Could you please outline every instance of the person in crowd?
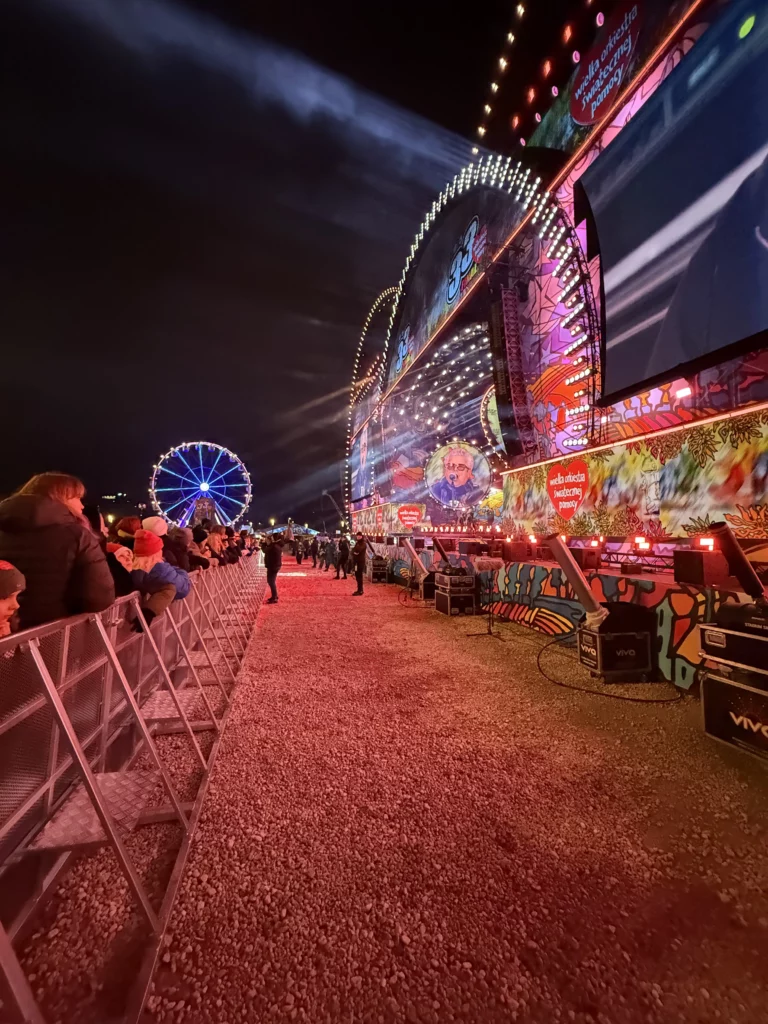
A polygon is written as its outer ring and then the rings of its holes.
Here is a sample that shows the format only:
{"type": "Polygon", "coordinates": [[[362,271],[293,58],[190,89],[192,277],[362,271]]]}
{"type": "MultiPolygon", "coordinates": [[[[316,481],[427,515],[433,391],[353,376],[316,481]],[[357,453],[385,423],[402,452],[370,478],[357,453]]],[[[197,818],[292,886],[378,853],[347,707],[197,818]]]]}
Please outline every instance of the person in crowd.
{"type": "Polygon", "coordinates": [[[191,567],[188,549],[188,542],[182,528],[175,526],[170,526],[166,535],[162,537],[163,547],[163,556],[166,561],[182,569],[186,572],[191,572],[191,567]]]}
{"type": "Polygon", "coordinates": [[[0,638],[10,635],[13,630],[19,607],[18,597],[27,585],[23,574],[10,563],[3,560],[0,564],[0,638]]]}
{"type": "Polygon", "coordinates": [[[343,572],[343,579],[347,580],[347,569],[350,553],[350,546],[349,541],[346,535],[342,535],[339,541],[338,550],[338,557],[336,567],[336,579],[340,579],[340,572],[343,572]]]}
{"type": "Polygon", "coordinates": [[[162,542],[164,560],[170,564],[187,572],[191,571],[186,548],[181,543],[178,536],[170,532],[168,522],[160,516],[153,516],[143,519],[141,525],[142,529],[151,532],[160,538],[162,542]]]}
{"type": "Polygon", "coordinates": [[[303,541],[300,537],[295,540],[294,545],[295,558],[298,565],[300,566],[302,563],[304,552],[303,545],[303,541]]]}
{"type": "Polygon", "coordinates": [[[101,545],[82,514],[85,487],[79,479],[64,473],[48,472],[34,476],[11,497],[0,503],[0,558],[13,564],[26,579],[26,588],[19,599],[20,628],[26,628],[78,613],[103,611],[115,600],[114,583],[101,545]]]}
{"type": "Polygon", "coordinates": [[[325,567],[324,571],[328,571],[330,567],[335,567],[336,563],[337,552],[336,541],[330,537],[326,545],[325,554],[325,567]]]}
{"type": "Polygon", "coordinates": [[[267,571],[267,582],[270,588],[270,597],[266,603],[273,604],[278,603],[278,593],[276,583],[278,574],[282,565],[282,544],[281,539],[274,535],[269,535],[262,549],[264,552],[264,564],[267,571]]]}
{"type": "Polygon", "coordinates": [[[139,589],[156,585],[173,584],[175,592],[175,600],[184,599],[191,589],[191,581],[188,573],[164,560],[162,539],[152,532],[142,529],[135,534],[133,569],[131,573],[132,580],[139,589]]]}
{"type": "Polygon", "coordinates": [[[225,542],[226,537],[224,527],[219,525],[214,525],[211,530],[208,537],[209,545],[212,557],[216,559],[220,565],[227,564],[227,559],[224,554],[225,542]]]}
{"type": "Polygon", "coordinates": [[[211,556],[211,551],[208,532],[202,525],[194,526],[192,533],[193,539],[190,549],[196,555],[210,562],[211,556]]]}
{"type": "Polygon", "coordinates": [[[116,543],[110,544],[108,540],[108,531],[103,516],[96,504],[85,504],[83,508],[83,516],[90,526],[101,548],[105,555],[115,588],[115,597],[120,597],[130,593],[135,589],[130,577],[130,571],[133,559],[132,550],[116,543]],[[130,567],[126,566],[127,558],[121,554],[119,558],[114,549],[118,549],[130,558],[130,567]]]}
{"type": "Polygon", "coordinates": [[[237,544],[242,554],[246,554],[250,548],[250,538],[248,530],[241,530],[237,540],[237,544]]]}
{"type": "Polygon", "coordinates": [[[225,527],[226,543],[226,553],[229,564],[235,564],[240,558],[242,553],[237,541],[234,529],[230,526],[225,527]]]}
{"type": "Polygon", "coordinates": [[[132,550],[136,531],[141,528],[141,521],[139,517],[135,516],[121,518],[116,524],[115,530],[117,542],[132,550]]]}
{"type": "Polygon", "coordinates": [[[189,529],[189,542],[188,546],[190,561],[193,566],[197,568],[206,569],[211,566],[210,551],[207,541],[207,532],[200,527],[196,527],[193,529],[189,529]]]}
{"type": "Polygon", "coordinates": [[[363,582],[367,556],[367,545],[362,533],[358,532],[356,536],[356,541],[352,551],[357,589],[352,596],[363,596],[363,582]]]}
{"type": "Polygon", "coordinates": [[[188,527],[174,527],[168,532],[176,551],[178,566],[188,572],[200,569],[207,569],[210,565],[209,559],[201,554],[198,547],[194,541],[194,531],[188,527]]]}
{"type": "MultiPolygon", "coordinates": [[[[177,595],[177,589],[173,582],[166,582],[156,577],[136,577],[132,575],[135,566],[134,549],[108,540],[108,532],[97,506],[93,505],[85,505],[82,513],[90,524],[105,553],[115,586],[116,597],[122,597],[137,590],[142,596],[142,612],[148,624],[171,604],[177,595]]],[[[138,619],[132,623],[134,631],[140,632],[142,628],[138,619]]],[[[136,534],[141,529],[139,525],[136,534]]]]}
{"type": "Polygon", "coordinates": [[[317,569],[319,549],[319,544],[316,534],[312,539],[310,547],[310,551],[313,563],[313,567],[317,569]]]}

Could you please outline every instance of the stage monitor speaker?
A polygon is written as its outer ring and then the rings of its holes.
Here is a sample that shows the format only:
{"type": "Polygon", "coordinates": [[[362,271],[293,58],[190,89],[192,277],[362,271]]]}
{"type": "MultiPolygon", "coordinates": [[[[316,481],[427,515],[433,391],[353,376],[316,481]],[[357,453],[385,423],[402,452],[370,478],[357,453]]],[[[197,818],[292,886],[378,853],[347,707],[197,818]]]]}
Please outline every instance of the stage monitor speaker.
{"type": "Polygon", "coordinates": [[[518,541],[510,542],[504,541],[501,545],[501,556],[505,562],[524,562],[530,559],[531,553],[530,544],[518,541]]]}
{"type": "Polygon", "coordinates": [[[602,560],[601,553],[598,548],[586,547],[573,547],[570,551],[576,563],[583,571],[592,571],[600,569],[602,560]]]}
{"type": "Polygon", "coordinates": [[[480,555],[487,554],[489,546],[486,542],[460,540],[458,543],[459,549],[459,553],[465,555],[480,555]]]}
{"type": "Polygon", "coordinates": [[[722,552],[697,549],[679,548],[674,551],[673,556],[674,577],[675,582],[702,587],[733,589],[736,582],[730,571],[727,559],[722,552]]]}

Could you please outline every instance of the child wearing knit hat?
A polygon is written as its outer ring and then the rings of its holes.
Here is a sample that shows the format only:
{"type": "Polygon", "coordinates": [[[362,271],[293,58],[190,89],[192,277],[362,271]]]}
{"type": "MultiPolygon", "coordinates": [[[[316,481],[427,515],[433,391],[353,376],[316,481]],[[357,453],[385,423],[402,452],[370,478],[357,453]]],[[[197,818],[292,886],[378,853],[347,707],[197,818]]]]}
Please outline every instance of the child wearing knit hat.
{"type": "Polygon", "coordinates": [[[0,638],[11,634],[11,621],[19,608],[18,595],[27,587],[24,575],[7,561],[0,560],[0,638]]]}

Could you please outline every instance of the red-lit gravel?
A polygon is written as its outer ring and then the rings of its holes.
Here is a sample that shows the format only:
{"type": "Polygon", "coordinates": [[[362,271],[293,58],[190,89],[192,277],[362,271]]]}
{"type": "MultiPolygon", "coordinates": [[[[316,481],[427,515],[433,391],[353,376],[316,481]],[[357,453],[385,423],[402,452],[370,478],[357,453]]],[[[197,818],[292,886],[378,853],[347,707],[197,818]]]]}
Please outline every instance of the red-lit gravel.
{"type": "MultiPolygon", "coordinates": [[[[517,627],[501,626],[506,642],[464,636],[484,623],[398,604],[394,586],[368,586],[364,599],[350,597],[355,583],[334,580],[305,566],[282,575],[280,605],[264,606],[208,792],[205,809],[145,1014],[147,1020],[219,1024],[243,1022],[523,1022],[753,1024],[766,1020],[768,941],[767,777],[758,765],[724,751],[700,734],[697,702],[642,707],[564,691],[542,680],[534,665],[540,638],[517,627]]],[[[574,661],[556,651],[546,654],[549,671],[573,682],[586,681],[574,661]]],[[[660,696],[662,687],[638,687],[632,694],[660,696]]]]}

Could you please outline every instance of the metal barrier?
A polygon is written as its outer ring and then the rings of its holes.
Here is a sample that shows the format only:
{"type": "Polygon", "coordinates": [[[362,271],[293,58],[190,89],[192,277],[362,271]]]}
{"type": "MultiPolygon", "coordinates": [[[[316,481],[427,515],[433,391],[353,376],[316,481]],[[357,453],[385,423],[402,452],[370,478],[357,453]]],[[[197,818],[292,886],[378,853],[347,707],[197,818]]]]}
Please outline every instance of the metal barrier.
{"type": "MultiPolygon", "coordinates": [[[[263,595],[265,577],[259,554],[232,565],[193,573],[191,593],[147,626],[138,593],[120,599],[102,614],[83,614],[0,639],[0,1022],[45,1022],[14,950],[14,943],[27,933],[34,913],[55,887],[76,851],[110,845],[135,901],[157,941],[167,921],[239,671],[263,595]],[[159,908],[153,904],[126,849],[125,836],[143,824],[177,820],[186,834],[159,908]],[[194,801],[181,801],[158,748],[158,738],[167,733],[184,735],[202,770],[194,801]],[[207,731],[215,736],[209,755],[204,755],[199,736],[207,731]],[[147,806],[161,791],[164,801],[160,806],[147,806]],[[143,770],[135,770],[143,757],[143,770]]],[[[143,980],[148,985],[153,955],[143,980]]]]}

